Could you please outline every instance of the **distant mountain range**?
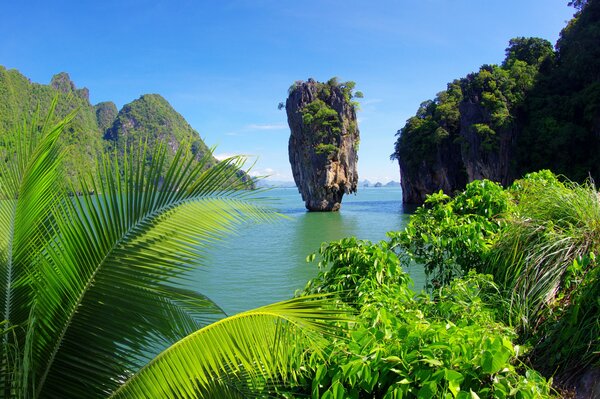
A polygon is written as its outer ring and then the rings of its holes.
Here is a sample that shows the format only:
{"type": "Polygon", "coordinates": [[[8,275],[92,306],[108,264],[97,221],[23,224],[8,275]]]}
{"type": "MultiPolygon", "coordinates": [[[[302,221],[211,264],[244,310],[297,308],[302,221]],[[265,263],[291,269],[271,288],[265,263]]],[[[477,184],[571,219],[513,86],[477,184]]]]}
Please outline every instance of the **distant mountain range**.
{"type": "MultiPolygon", "coordinates": [[[[292,181],[285,181],[265,180],[261,180],[257,182],[257,187],[266,187],[289,188],[295,188],[296,184],[292,181]]],[[[395,181],[390,181],[384,184],[380,183],[381,182],[372,183],[368,180],[364,180],[359,183],[359,187],[400,187],[400,183],[395,181]]]]}
{"type": "Polygon", "coordinates": [[[384,184],[380,182],[373,183],[368,180],[364,180],[359,183],[360,188],[361,187],[400,187],[400,183],[392,180],[384,184]]]}

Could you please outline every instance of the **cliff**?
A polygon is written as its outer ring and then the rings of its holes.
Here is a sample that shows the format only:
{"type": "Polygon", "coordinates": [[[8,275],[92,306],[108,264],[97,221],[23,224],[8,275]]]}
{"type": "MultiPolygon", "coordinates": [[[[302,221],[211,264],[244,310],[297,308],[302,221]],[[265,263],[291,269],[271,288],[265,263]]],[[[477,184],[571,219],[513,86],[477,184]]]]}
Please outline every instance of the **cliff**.
{"type": "Polygon", "coordinates": [[[57,96],[56,119],[61,118],[77,109],[77,115],[67,128],[61,138],[62,144],[67,148],[68,154],[65,160],[65,167],[69,175],[76,184],[75,176],[80,172],[94,170],[96,157],[102,152],[103,145],[93,106],[89,102],[87,89],[77,89],[67,73],[61,73],[54,76],[50,85],[46,85],[34,83],[16,70],[8,70],[0,65],[0,135],[5,131],[17,128],[25,120],[30,120],[32,115],[37,111],[43,116],[48,112],[48,108],[53,98],[57,96]]]}
{"type": "MultiPolygon", "coordinates": [[[[159,142],[165,142],[169,148],[166,165],[170,161],[182,142],[190,143],[194,154],[199,158],[207,154],[209,150],[198,134],[176,110],[161,96],[157,94],[146,94],[128,104],[124,105],[115,118],[112,126],[105,131],[104,137],[110,149],[116,149],[119,154],[123,154],[128,149],[145,141],[151,149],[159,142]]],[[[215,158],[210,164],[216,164],[215,158]]]]}
{"type": "Polygon", "coordinates": [[[485,178],[507,185],[522,174],[542,169],[550,169],[580,182],[590,176],[598,181],[600,175],[600,0],[582,2],[581,9],[563,31],[555,50],[547,40],[536,38],[515,38],[510,41],[504,62],[500,65],[484,65],[478,71],[451,83],[432,100],[422,103],[415,116],[411,117],[397,134],[398,138],[392,158],[399,161],[404,203],[422,203],[427,195],[441,190],[449,194],[462,189],[469,181],[485,178]]]}
{"type": "Polygon", "coordinates": [[[356,104],[352,100],[353,96],[362,97],[360,92],[353,94],[354,82],[338,83],[335,77],[325,84],[310,79],[306,82],[298,81],[290,88],[285,107],[291,132],[288,149],[294,179],[308,210],[313,211],[336,211],[340,209],[343,195],[356,192],[358,180],[357,168],[359,136],[356,114],[356,104]]]}
{"type": "MultiPolygon", "coordinates": [[[[113,102],[102,102],[94,106],[89,102],[89,92],[87,88],[78,89],[67,73],[62,72],[53,76],[49,85],[34,83],[15,70],[8,70],[0,65],[0,133],[16,128],[38,110],[43,117],[48,111],[48,107],[54,97],[58,97],[55,119],[62,118],[72,111],[77,110],[76,118],[70,123],[61,139],[69,153],[65,163],[67,171],[76,187],[78,187],[77,175],[87,174],[95,169],[97,157],[106,151],[112,152],[116,149],[119,156],[123,155],[125,149],[147,141],[151,150],[159,140],[166,140],[170,150],[167,155],[170,159],[183,141],[192,144],[192,151],[199,158],[210,151],[198,134],[172,106],[162,97],[156,94],[143,95],[138,99],[126,105],[119,111],[113,102]]],[[[211,158],[210,164],[215,164],[217,159],[211,158]]]]}

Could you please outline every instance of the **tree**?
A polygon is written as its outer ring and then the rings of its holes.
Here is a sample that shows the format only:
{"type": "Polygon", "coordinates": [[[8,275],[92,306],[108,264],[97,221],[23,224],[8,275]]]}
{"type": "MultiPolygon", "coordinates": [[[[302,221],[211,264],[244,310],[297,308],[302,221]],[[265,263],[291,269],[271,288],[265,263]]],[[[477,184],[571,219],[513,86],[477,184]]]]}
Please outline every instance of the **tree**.
{"type": "Polygon", "coordinates": [[[0,178],[0,306],[4,313],[0,362],[0,398],[207,397],[245,397],[244,390],[263,385],[268,378],[290,378],[289,365],[300,339],[316,340],[324,329],[322,320],[340,320],[340,311],[325,309],[323,298],[306,297],[271,305],[212,323],[222,314],[218,306],[201,294],[185,288],[182,282],[189,270],[204,265],[204,248],[243,221],[272,219],[273,213],[247,199],[247,181],[236,177],[243,161],[236,157],[207,168],[207,157],[197,164],[188,146],[181,146],[163,174],[167,145],[159,146],[148,164],[147,149],[143,145],[125,155],[122,166],[107,156],[100,162],[98,174],[81,180],[83,191],[94,195],[71,196],[63,175],[64,154],[57,142],[66,125],[74,115],[54,125],[51,117],[3,137],[0,178]]]}
{"type": "Polygon", "coordinates": [[[511,66],[517,60],[525,62],[530,65],[539,66],[544,60],[548,58],[552,59],[554,52],[552,45],[549,41],[541,38],[531,37],[518,37],[510,40],[508,48],[506,50],[506,58],[503,64],[505,66],[511,66]]]}

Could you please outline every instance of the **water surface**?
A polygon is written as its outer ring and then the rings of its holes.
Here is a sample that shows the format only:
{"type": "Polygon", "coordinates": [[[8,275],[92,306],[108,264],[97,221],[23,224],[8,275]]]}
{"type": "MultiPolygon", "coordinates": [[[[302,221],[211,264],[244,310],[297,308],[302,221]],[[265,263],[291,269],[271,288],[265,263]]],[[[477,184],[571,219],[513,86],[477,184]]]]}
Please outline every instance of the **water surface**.
{"type": "MultiPolygon", "coordinates": [[[[317,250],[322,243],[350,236],[375,241],[386,239],[385,232],[403,228],[409,216],[403,212],[401,188],[360,188],[358,194],[344,196],[340,212],[327,213],[307,212],[296,188],[282,188],[268,191],[262,195],[273,199],[268,203],[285,217],[276,222],[242,226],[237,235],[228,237],[212,247],[209,254],[210,268],[197,271],[193,279],[197,282],[194,288],[207,295],[230,314],[292,297],[297,289],[303,288],[307,281],[317,274],[316,262],[306,263],[306,257],[317,250]]],[[[420,286],[423,276],[411,270],[416,286],[420,286]]]]}

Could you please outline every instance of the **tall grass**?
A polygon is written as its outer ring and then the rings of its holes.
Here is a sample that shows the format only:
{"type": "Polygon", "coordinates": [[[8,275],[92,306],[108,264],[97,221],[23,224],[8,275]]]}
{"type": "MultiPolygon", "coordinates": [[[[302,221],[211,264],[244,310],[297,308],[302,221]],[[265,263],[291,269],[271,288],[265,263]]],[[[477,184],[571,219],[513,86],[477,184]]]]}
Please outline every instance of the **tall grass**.
{"type": "Polygon", "coordinates": [[[533,338],[536,343],[536,357],[540,363],[552,368],[560,363],[562,369],[575,369],[593,363],[599,364],[598,348],[600,325],[598,307],[599,283],[595,257],[600,251],[600,204],[597,190],[593,182],[578,184],[571,182],[560,182],[553,174],[542,172],[515,183],[512,190],[518,206],[507,217],[506,224],[487,260],[484,271],[493,275],[497,283],[505,289],[510,300],[509,319],[525,338],[533,338]]]}

